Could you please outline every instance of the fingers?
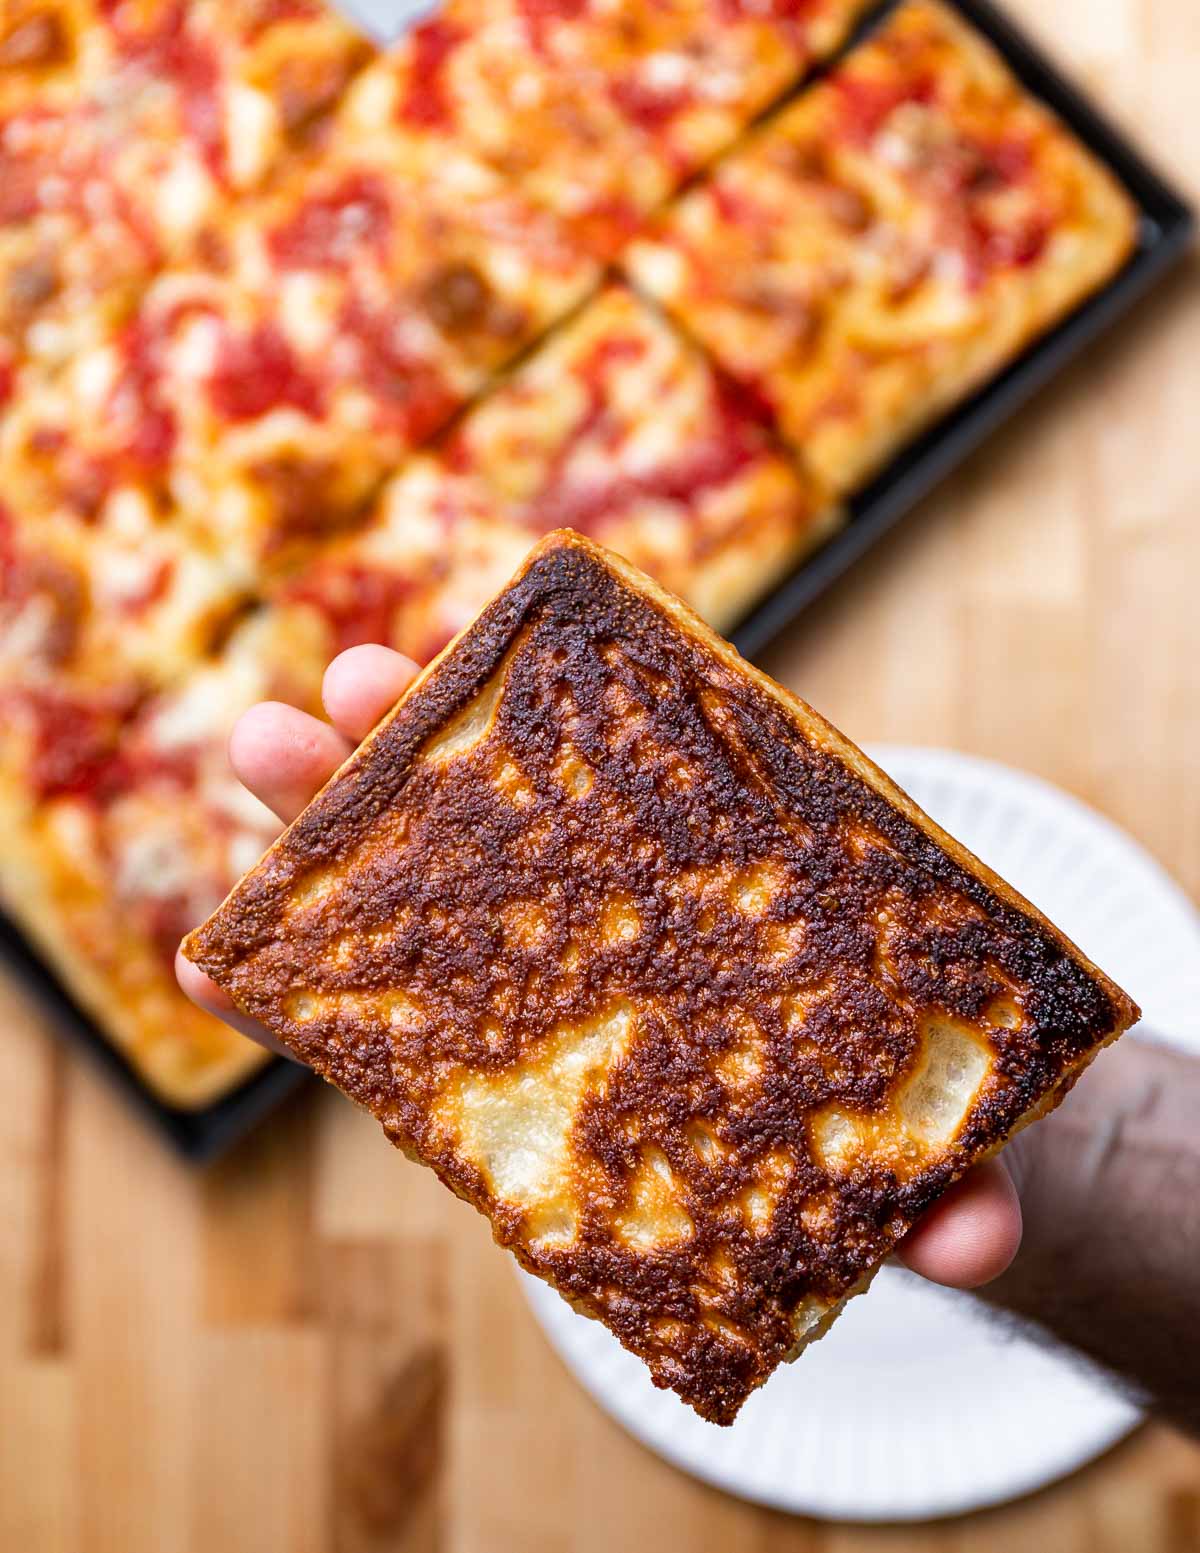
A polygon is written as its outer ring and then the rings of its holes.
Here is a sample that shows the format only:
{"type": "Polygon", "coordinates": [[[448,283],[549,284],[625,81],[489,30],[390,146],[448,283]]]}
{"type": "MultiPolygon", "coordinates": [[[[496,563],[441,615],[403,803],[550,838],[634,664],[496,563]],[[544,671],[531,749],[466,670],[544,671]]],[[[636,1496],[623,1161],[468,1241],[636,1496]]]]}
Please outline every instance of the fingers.
{"type": "MultiPolygon", "coordinates": [[[[333,661],[326,672],[322,695],[333,727],[293,707],[276,702],[263,702],[250,709],[237,721],[229,741],[229,758],[239,780],[286,824],[296,817],[368,732],[406,690],[418,671],[414,661],[383,647],[367,645],[348,650],[333,661]]],[[[288,1055],[259,1023],[239,1013],[226,993],[180,954],[176,955],[176,973],[182,990],[199,1006],[272,1051],[288,1055]]]]}
{"type": "MultiPolygon", "coordinates": [[[[266,701],[251,708],[236,723],[229,740],[229,757],[238,779],[285,823],[293,819],[345,758],[351,747],[334,729],[294,707],[266,701]]],[[[289,1055],[260,1024],[237,1011],[229,996],[178,951],[174,967],[181,990],[195,1003],[252,1040],[281,1055],[289,1055]]]]}
{"type": "Polygon", "coordinates": [[[351,751],[352,745],[330,726],[295,708],[276,702],[262,702],[246,711],[234,726],[229,743],[229,758],[239,780],[286,823],[292,821],[351,751]]]}
{"type": "Polygon", "coordinates": [[[266,1028],[238,1011],[226,993],[220,988],[202,971],[183,956],[182,951],[177,951],[175,963],[177,980],[184,993],[203,1010],[216,1016],[245,1036],[277,1054],[290,1057],[290,1053],[274,1040],[266,1028]]]}
{"type": "Polygon", "coordinates": [[[999,1160],[991,1160],[975,1168],[959,1181],[927,1212],[897,1247],[897,1255],[911,1270],[936,1283],[964,1289],[977,1287],[999,1276],[1008,1266],[1019,1248],[1022,1224],[1019,1199],[1008,1172],[999,1160]]]}
{"type": "Polygon", "coordinates": [[[407,689],[418,671],[418,666],[410,659],[383,646],[361,645],[347,650],[333,660],[326,671],[323,686],[323,699],[326,710],[335,727],[352,743],[359,743],[407,689]]]}
{"type": "Polygon", "coordinates": [[[332,661],[325,673],[323,697],[334,728],[295,708],[276,702],[262,702],[243,714],[233,729],[229,745],[230,760],[240,781],[286,823],[294,819],[360,741],[399,698],[418,672],[415,662],[382,646],[366,645],[350,649],[332,661]]]}

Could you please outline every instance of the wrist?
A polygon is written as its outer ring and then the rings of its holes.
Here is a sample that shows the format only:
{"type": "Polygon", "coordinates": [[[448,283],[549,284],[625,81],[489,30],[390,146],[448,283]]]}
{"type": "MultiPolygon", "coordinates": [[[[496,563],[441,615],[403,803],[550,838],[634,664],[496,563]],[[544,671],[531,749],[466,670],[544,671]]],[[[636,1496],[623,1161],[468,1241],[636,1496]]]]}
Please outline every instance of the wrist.
{"type": "Polygon", "coordinates": [[[1127,1041],[1101,1056],[1055,1113],[1018,1135],[1004,1155],[1019,1190],[1025,1227],[1022,1247],[1008,1272],[979,1292],[989,1304],[1032,1322],[1123,1378],[1137,1395],[1189,1430],[1200,1430],[1200,1361],[1192,1337],[1200,1295],[1200,1141],[1195,1120],[1200,1113],[1200,1063],[1142,1041],[1127,1041]]]}

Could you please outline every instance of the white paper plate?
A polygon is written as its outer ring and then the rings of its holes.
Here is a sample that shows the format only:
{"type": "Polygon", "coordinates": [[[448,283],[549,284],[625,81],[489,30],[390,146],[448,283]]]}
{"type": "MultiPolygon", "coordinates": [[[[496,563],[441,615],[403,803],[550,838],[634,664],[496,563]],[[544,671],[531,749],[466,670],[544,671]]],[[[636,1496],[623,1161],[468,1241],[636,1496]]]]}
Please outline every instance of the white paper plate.
{"type": "MultiPolygon", "coordinates": [[[[853,1301],[830,1335],[751,1398],[732,1429],[709,1426],[669,1394],[654,1390],[642,1366],[598,1324],[576,1315],[549,1287],[522,1274],[526,1295],[555,1349],[592,1396],[637,1438],[677,1466],[732,1493],[784,1510],[835,1519],[882,1521],[942,1517],[1012,1499],[1062,1477],[1102,1453],[1136,1425],[1139,1414],[1100,1379],[1063,1357],[998,1328],[968,1297],[934,1289],[898,1268],[886,1267],[865,1299],[853,1301]]],[[[1200,1054],[1200,919],[1188,900],[1148,855],[1116,827],[1056,788],[1006,767],[945,751],[886,747],[871,752],[922,807],[1037,904],[1125,987],[1144,1009],[1146,1028],[1200,1054]]]]}

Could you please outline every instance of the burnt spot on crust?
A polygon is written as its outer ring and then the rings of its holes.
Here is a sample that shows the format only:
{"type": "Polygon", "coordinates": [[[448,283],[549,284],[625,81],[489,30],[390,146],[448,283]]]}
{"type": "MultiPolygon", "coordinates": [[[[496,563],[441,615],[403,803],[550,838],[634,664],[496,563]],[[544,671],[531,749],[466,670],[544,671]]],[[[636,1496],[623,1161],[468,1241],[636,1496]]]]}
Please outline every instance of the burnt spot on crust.
{"type": "Polygon", "coordinates": [[[521,310],[501,300],[477,265],[465,262],[449,262],[441,266],[428,278],[423,291],[424,306],[435,324],[453,338],[487,332],[501,338],[518,338],[527,325],[521,310]]]}
{"type": "Polygon", "coordinates": [[[72,57],[72,44],[62,16],[57,11],[32,9],[24,13],[19,7],[15,18],[10,24],[0,24],[0,68],[16,70],[44,70],[68,64],[72,57]]]}
{"type": "Polygon", "coordinates": [[[497,1239],[646,1360],[654,1377],[715,1422],[730,1422],[745,1398],[882,1259],[919,1212],[1129,1018],[1129,1008],[1049,928],[1005,900],[845,764],[796,713],[574,537],[548,542],[187,946],[187,953],[303,1058],[377,1116],[390,1137],[491,1217],[497,1239]]]}

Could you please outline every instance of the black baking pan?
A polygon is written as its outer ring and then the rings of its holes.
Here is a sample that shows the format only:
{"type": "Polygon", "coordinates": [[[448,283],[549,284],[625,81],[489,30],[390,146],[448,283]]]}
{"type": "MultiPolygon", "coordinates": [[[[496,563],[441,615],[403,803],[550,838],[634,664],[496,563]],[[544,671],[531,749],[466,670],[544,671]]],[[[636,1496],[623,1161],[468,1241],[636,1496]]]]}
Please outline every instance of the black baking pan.
{"type": "MultiPolygon", "coordinates": [[[[1049,332],[1036,339],[1013,363],[909,446],[850,501],[848,523],[751,611],[731,637],[742,653],[752,657],[814,601],[1010,417],[1022,408],[1087,346],[1112,327],[1182,258],[1194,238],[1195,216],[1188,204],[1095,106],[1052,65],[1037,45],[989,0],[954,0],[956,9],[993,44],[1025,87],[1049,106],[1122,182],[1141,213],[1137,245],[1121,271],[1049,332]]],[[[897,0],[872,11],[846,47],[850,49],[896,8],[897,0]]]]}
{"type": "MultiPolygon", "coordinates": [[[[1004,371],[897,456],[851,503],[848,524],[752,610],[732,636],[740,651],[752,657],[827,589],[1001,424],[1023,406],[1091,342],[1110,328],[1177,263],[1192,241],[1195,217],[1187,204],[1113,126],[1003,13],[985,0],[956,0],[958,11],[994,44],[1023,84],[1046,103],[1121,180],[1141,212],[1138,245],[1122,270],[1102,289],[1028,349],[1004,371]]],[[[210,1106],[196,1111],[175,1110],[158,1101],[67,993],[14,926],[0,916],[0,952],[62,1030],[84,1047],[116,1080],[137,1107],[186,1159],[208,1162],[229,1149],[308,1080],[307,1069],[277,1058],[244,1084],[210,1106]]],[[[846,47],[853,46],[896,6],[895,0],[872,11],[846,47]]]]}

